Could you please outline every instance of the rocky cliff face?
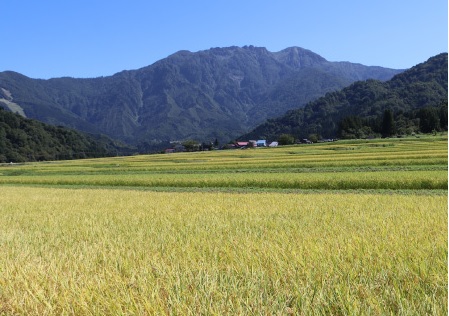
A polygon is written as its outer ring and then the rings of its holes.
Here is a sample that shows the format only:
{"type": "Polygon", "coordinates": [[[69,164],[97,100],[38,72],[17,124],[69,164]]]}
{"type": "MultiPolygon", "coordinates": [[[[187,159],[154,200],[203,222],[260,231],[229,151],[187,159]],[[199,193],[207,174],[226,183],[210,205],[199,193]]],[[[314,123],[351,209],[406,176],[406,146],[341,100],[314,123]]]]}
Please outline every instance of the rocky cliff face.
{"type": "MultiPolygon", "coordinates": [[[[227,141],[250,130],[269,117],[278,116],[293,108],[297,108],[320,96],[348,85],[356,80],[373,79],[386,80],[401,71],[376,67],[369,67],[357,64],[329,62],[322,57],[310,51],[297,47],[288,48],[282,51],[273,53],[262,47],[245,46],[241,47],[215,48],[198,52],[180,51],[149,66],[136,70],[124,71],[111,76],[91,79],[57,78],[46,80],[31,79],[13,72],[0,72],[0,88],[7,91],[26,116],[56,125],[62,125],[90,132],[101,133],[133,144],[171,140],[195,139],[205,141],[217,139],[227,141]]],[[[7,107],[6,102],[0,103],[7,107]]]]}

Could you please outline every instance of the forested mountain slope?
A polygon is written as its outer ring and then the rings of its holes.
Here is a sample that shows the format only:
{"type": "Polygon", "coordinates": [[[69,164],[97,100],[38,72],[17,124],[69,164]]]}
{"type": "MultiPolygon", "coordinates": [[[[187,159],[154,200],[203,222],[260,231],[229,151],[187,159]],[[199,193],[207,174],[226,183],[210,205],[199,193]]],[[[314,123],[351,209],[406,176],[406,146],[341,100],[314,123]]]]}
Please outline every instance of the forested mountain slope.
{"type": "Polygon", "coordinates": [[[111,156],[119,154],[128,154],[133,152],[131,148],[112,141],[108,138],[104,136],[100,136],[90,135],[62,127],[53,126],[34,120],[24,118],[19,115],[0,108],[0,163],[8,162],[16,162],[71,159],[88,158],[111,156]]]}
{"type": "Polygon", "coordinates": [[[240,137],[242,139],[255,138],[277,139],[281,134],[289,134],[297,138],[306,138],[310,136],[328,138],[342,137],[347,138],[360,138],[378,136],[387,136],[409,134],[419,132],[429,132],[447,129],[448,68],[447,52],[433,57],[427,61],[395,76],[389,81],[383,82],[376,80],[359,81],[339,91],[328,93],[323,97],[309,103],[305,106],[297,109],[288,111],[285,115],[275,119],[270,119],[257,127],[251,132],[240,137]]]}
{"type": "Polygon", "coordinates": [[[330,62],[313,52],[297,47],[288,48],[279,52],[272,52],[260,47],[247,46],[241,47],[214,48],[198,52],[180,51],[149,66],[137,70],[123,71],[112,76],[86,79],[64,78],[55,78],[47,80],[33,79],[11,71],[0,73],[0,105],[46,123],[65,126],[92,133],[101,133],[132,144],[156,145],[164,141],[192,139],[208,141],[216,139],[226,141],[247,132],[268,118],[281,115],[290,109],[299,107],[329,92],[340,89],[357,80],[374,79],[387,80],[401,71],[344,62],[330,62]]]}

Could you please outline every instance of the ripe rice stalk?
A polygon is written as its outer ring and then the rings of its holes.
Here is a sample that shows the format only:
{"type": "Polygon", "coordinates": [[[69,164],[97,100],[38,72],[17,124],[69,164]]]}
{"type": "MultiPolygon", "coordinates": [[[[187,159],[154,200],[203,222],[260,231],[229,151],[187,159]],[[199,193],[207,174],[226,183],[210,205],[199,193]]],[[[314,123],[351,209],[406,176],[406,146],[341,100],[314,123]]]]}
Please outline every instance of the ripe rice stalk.
{"type": "Polygon", "coordinates": [[[447,314],[447,196],[346,193],[283,194],[279,193],[183,193],[151,192],[113,189],[67,189],[3,186],[0,202],[0,311],[5,315],[118,314],[305,314],[447,314]]]}

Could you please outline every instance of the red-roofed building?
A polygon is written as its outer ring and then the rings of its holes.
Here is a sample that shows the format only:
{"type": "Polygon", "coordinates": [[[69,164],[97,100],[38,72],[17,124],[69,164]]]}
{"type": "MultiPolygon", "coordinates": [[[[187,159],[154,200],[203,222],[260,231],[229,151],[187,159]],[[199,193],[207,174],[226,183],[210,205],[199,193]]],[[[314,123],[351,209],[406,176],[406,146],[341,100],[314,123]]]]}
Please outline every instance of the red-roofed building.
{"type": "Polygon", "coordinates": [[[247,147],[249,142],[237,142],[234,144],[238,147],[247,147]]]}

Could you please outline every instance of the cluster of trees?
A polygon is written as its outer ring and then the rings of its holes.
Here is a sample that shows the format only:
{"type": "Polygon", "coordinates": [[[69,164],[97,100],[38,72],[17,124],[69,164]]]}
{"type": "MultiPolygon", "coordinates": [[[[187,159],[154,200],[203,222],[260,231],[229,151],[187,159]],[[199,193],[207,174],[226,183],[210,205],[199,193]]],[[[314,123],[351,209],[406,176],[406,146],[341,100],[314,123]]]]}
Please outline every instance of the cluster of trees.
{"type": "Polygon", "coordinates": [[[408,112],[401,112],[395,113],[390,109],[385,109],[383,115],[375,118],[365,118],[355,115],[346,116],[341,121],[339,125],[337,134],[339,138],[347,139],[377,137],[389,137],[397,135],[411,135],[417,133],[434,133],[442,131],[447,131],[448,127],[448,105],[446,99],[439,107],[433,106],[429,106],[408,112]]]}
{"type": "Polygon", "coordinates": [[[0,163],[52,160],[62,160],[111,156],[119,154],[128,154],[132,152],[132,148],[115,143],[105,136],[99,136],[89,135],[62,127],[49,125],[33,120],[24,118],[17,114],[7,111],[0,107],[0,163]]]}
{"type": "Polygon", "coordinates": [[[212,142],[199,142],[195,140],[190,140],[183,141],[181,144],[184,149],[184,151],[190,152],[197,151],[202,151],[213,150],[219,147],[219,143],[218,139],[216,139],[212,142]]]}

